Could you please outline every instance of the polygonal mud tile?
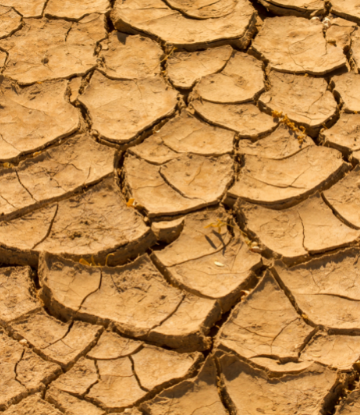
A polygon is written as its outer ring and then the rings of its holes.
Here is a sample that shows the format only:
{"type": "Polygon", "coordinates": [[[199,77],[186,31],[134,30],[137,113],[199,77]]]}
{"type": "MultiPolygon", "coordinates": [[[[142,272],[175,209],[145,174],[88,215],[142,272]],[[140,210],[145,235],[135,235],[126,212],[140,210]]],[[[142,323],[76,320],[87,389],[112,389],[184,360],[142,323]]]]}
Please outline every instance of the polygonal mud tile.
{"type": "Polygon", "coordinates": [[[337,112],[337,104],[332,93],[327,89],[328,85],[325,79],[276,72],[272,71],[269,76],[271,86],[270,90],[261,95],[259,102],[259,106],[264,110],[270,113],[274,111],[287,115],[289,119],[305,127],[309,136],[316,137],[323,126],[334,117],[337,112]]]}
{"type": "Polygon", "coordinates": [[[113,173],[117,158],[117,153],[114,149],[97,143],[94,139],[87,135],[79,135],[68,140],[60,146],[45,151],[33,158],[23,161],[16,167],[0,171],[0,214],[8,218],[18,216],[47,202],[57,199],[66,194],[77,190],[82,187],[96,182],[113,173]]]}
{"type": "Polygon", "coordinates": [[[335,76],[331,79],[331,85],[333,86],[335,95],[338,97],[343,105],[342,109],[346,112],[351,113],[355,113],[360,112],[360,100],[359,96],[360,90],[360,74],[357,74],[350,72],[335,76]]]}
{"type": "Polygon", "coordinates": [[[93,130],[97,131],[100,137],[118,144],[124,144],[133,140],[142,132],[163,118],[170,116],[174,111],[177,104],[177,92],[168,86],[162,77],[159,76],[136,80],[111,80],[96,70],[88,86],[79,98],[79,100],[88,110],[93,130]]]}
{"type": "Polygon", "coordinates": [[[301,353],[301,359],[307,361],[314,361],[333,368],[341,370],[351,371],[355,362],[357,362],[360,356],[360,336],[335,335],[337,334],[330,335],[323,332],[319,332],[314,336],[301,353]]]}
{"type": "Polygon", "coordinates": [[[77,415],[81,414],[92,415],[104,415],[105,411],[97,407],[91,403],[70,394],[66,392],[60,390],[55,387],[50,387],[46,393],[46,400],[55,406],[60,410],[67,415],[77,415]]]}
{"type": "Polygon", "coordinates": [[[221,0],[214,3],[210,1],[196,0],[192,1],[186,0],[168,0],[167,4],[168,3],[171,8],[181,11],[184,15],[198,19],[218,18],[226,16],[232,13],[236,6],[237,0],[221,0]]]}
{"type": "Polygon", "coordinates": [[[23,347],[0,330],[0,386],[1,390],[0,403],[0,410],[4,410],[8,405],[13,404],[30,394],[44,389],[46,384],[55,378],[62,371],[58,365],[44,361],[31,350],[23,347]]]}
{"type": "Polygon", "coordinates": [[[200,79],[193,91],[199,95],[201,99],[212,102],[219,103],[242,103],[248,101],[252,101],[265,89],[264,80],[264,74],[262,69],[263,63],[248,54],[240,52],[235,52],[228,62],[224,69],[219,73],[208,75],[200,79]]]}
{"type": "Polygon", "coordinates": [[[151,330],[148,337],[149,341],[156,343],[162,346],[168,346],[175,349],[180,349],[184,351],[206,350],[211,347],[211,338],[207,336],[211,328],[220,317],[221,313],[220,305],[215,300],[199,297],[191,294],[187,294],[175,312],[159,326],[151,330]]]}
{"type": "Polygon", "coordinates": [[[360,166],[358,165],[340,181],[328,190],[324,191],[324,198],[334,211],[345,221],[353,227],[360,229],[360,214],[359,210],[360,202],[360,191],[359,187],[360,181],[360,166]]]}
{"type": "Polygon", "coordinates": [[[298,307],[307,318],[315,324],[345,331],[359,330],[360,326],[358,316],[360,308],[360,286],[359,279],[360,273],[358,260],[360,251],[354,247],[340,252],[315,259],[303,264],[287,269],[280,263],[276,264],[275,271],[286,288],[294,298],[298,307]]]}
{"type": "Polygon", "coordinates": [[[203,119],[211,124],[235,131],[240,138],[258,139],[263,136],[273,131],[276,127],[278,123],[274,118],[260,111],[258,107],[250,103],[240,104],[218,104],[196,99],[191,101],[191,104],[194,109],[203,119]]]}
{"type": "Polygon", "coordinates": [[[24,2],[23,0],[0,0],[0,5],[5,6],[12,7],[20,14],[25,18],[36,17],[41,17],[46,1],[47,0],[28,0],[24,2]]]}
{"type": "Polygon", "coordinates": [[[355,22],[359,24],[360,22],[359,0],[331,0],[331,12],[344,18],[355,22]]]}
{"type": "Polygon", "coordinates": [[[48,207],[6,222],[0,222],[0,242],[3,261],[14,262],[25,262],[36,265],[39,252],[46,251],[92,262],[92,255],[97,263],[104,264],[109,253],[115,253],[108,261],[112,263],[123,263],[130,257],[138,254],[151,245],[155,238],[150,229],[145,224],[142,217],[132,208],[127,207],[124,199],[112,176],[82,193],[48,207]]]}
{"type": "Polygon", "coordinates": [[[69,393],[73,395],[79,396],[83,396],[87,393],[91,386],[97,383],[99,379],[96,365],[95,361],[88,359],[82,356],[69,371],[63,374],[54,381],[51,385],[61,391],[69,393]]]}
{"type": "Polygon", "coordinates": [[[133,198],[137,204],[145,209],[149,217],[153,217],[165,215],[175,215],[189,212],[193,210],[219,203],[223,197],[233,178],[233,159],[228,155],[216,157],[210,157],[184,154],[159,167],[131,155],[125,158],[124,169],[125,187],[129,198],[133,198]]]}
{"type": "Polygon", "coordinates": [[[151,226],[153,232],[156,237],[157,241],[164,242],[168,244],[172,243],[179,236],[183,229],[184,223],[184,218],[181,218],[170,221],[153,222],[151,226]]]}
{"type": "Polygon", "coordinates": [[[62,415],[62,412],[61,412],[49,403],[40,398],[38,395],[34,395],[22,400],[19,404],[9,407],[3,414],[6,415],[62,415]]]}
{"type": "Polygon", "coordinates": [[[323,75],[336,69],[346,66],[347,61],[342,48],[326,41],[323,32],[323,25],[318,21],[313,21],[303,18],[290,16],[286,17],[278,17],[266,19],[258,35],[252,44],[251,51],[265,61],[269,63],[269,68],[283,72],[298,73],[308,73],[314,75],[323,75]]]}
{"type": "Polygon", "coordinates": [[[110,11],[111,7],[109,0],[67,0],[63,1],[57,0],[49,0],[46,6],[45,13],[45,17],[58,18],[62,18],[72,20],[78,20],[82,18],[86,15],[93,13],[106,13],[110,11]]]}
{"type": "Polygon", "coordinates": [[[286,16],[292,16],[305,17],[309,18],[315,15],[321,15],[326,13],[324,0],[260,0],[258,1],[269,11],[277,15],[286,16]]]}
{"type": "Polygon", "coordinates": [[[103,408],[109,410],[120,410],[126,407],[131,406],[137,403],[146,396],[147,392],[141,388],[135,375],[132,368],[132,362],[129,357],[126,357],[114,360],[101,360],[97,361],[97,365],[99,373],[99,382],[92,386],[86,397],[103,408]]]}
{"type": "Polygon", "coordinates": [[[335,125],[328,129],[321,132],[320,137],[324,144],[330,147],[336,148],[337,150],[341,151],[344,155],[349,157],[351,153],[360,150],[360,115],[356,114],[341,113],[340,118],[335,125]]]}
{"type": "Polygon", "coordinates": [[[235,183],[228,191],[228,197],[235,199],[239,197],[252,202],[272,207],[285,207],[290,206],[303,199],[310,194],[327,187],[341,178],[346,171],[350,168],[349,164],[343,161],[341,153],[334,149],[324,147],[310,146],[295,154],[285,159],[279,160],[267,159],[262,157],[250,155],[244,155],[242,162],[243,166],[235,183]]]}
{"type": "Polygon", "coordinates": [[[177,240],[161,251],[154,251],[152,258],[174,284],[182,287],[195,294],[218,300],[223,310],[227,311],[239,298],[243,289],[250,281],[254,271],[262,265],[261,257],[255,253],[251,252],[235,227],[233,231],[234,236],[230,238],[226,237],[222,245],[210,246],[210,240],[218,237],[221,241],[222,235],[215,231],[217,221],[221,218],[221,211],[218,216],[201,213],[189,215],[185,218],[184,229],[177,240]],[[197,240],[197,247],[188,244],[191,239],[197,240]],[[213,230],[209,233],[203,231],[208,225],[213,230]]]}
{"type": "Polygon", "coordinates": [[[285,375],[278,379],[271,378],[264,372],[254,368],[233,355],[223,354],[219,359],[221,370],[221,378],[224,390],[229,398],[229,406],[238,413],[246,413],[250,415],[256,415],[260,413],[278,413],[283,415],[304,414],[320,414],[323,408],[336,400],[341,390],[337,373],[319,364],[314,364],[298,374],[285,375]]]}
{"type": "Polygon", "coordinates": [[[94,359],[105,360],[115,359],[133,354],[137,352],[141,348],[143,343],[139,341],[123,337],[118,334],[109,331],[105,331],[101,336],[95,347],[88,352],[87,356],[94,359]]]}
{"type": "Polygon", "coordinates": [[[179,384],[167,389],[151,400],[140,405],[140,408],[144,410],[151,415],[161,415],[167,413],[174,415],[193,414],[222,415],[226,415],[227,412],[222,403],[218,392],[217,383],[217,373],[215,363],[212,357],[208,357],[204,365],[198,375],[193,379],[184,381],[179,384]]]}
{"type": "Polygon", "coordinates": [[[199,352],[193,353],[178,353],[173,351],[167,350],[152,346],[146,346],[139,351],[131,356],[134,365],[134,369],[140,384],[143,389],[151,391],[158,390],[171,385],[192,376],[203,359],[203,355],[199,352]]]}
{"type": "Polygon", "coordinates": [[[292,305],[286,295],[280,288],[269,272],[265,276],[250,295],[242,302],[237,305],[229,318],[220,331],[216,342],[218,347],[227,350],[233,350],[240,356],[247,359],[264,356],[287,360],[296,359],[301,349],[314,330],[313,328],[305,324],[292,305]]]}
{"type": "Polygon", "coordinates": [[[21,27],[22,23],[21,21],[21,17],[13,8],[7,7],[2,6],[0,2],[0,15],[1,23],[0,34],[0,38],[6,37],[10,35],[14,32],[21,27]]]}
{"type": "Polygon", "coordinates": [[[233,50],[228,44],[223,46],[214,48],[210,48],[203,51],[189,52],[184,52],[184,51],[172,53],[167,59],[166,64],[167,75],[172,83],[176,88],[190,89],[194,86],[195,82],[204,76],[216,73],[222,70],[230,58],[233,50]]]}
{"type": "Polygon", "coordinates": [[[64,323],[48,315],[43,310],[28,317],[22,318],[11,324],[10,328],[16,338],[25,338],[41,356],[49,360],[58,363],[65,368],[69,367],[78,357],[84,354],[94,345],[102,330],[100,326],[95,326],[76,320],[70,328],[69,323],[64,323]]]}
{"type": "Polygon", "coordinates": [[[352,42],[352,35],[355,31],[357,26],[356,23],[350,22],[341,18],[335,18],[331,20],[331,26],[326,29],[326,38],[327,42],[335,44],[339,47],[343,48],[344,52],[348,52],[351,46],[352,42]]]}
{"type": "Polygon", "coordinates": [[[5,325],[15,320],[23,315],[34,312],[40,309],[41,305],[37,297],[35,285],[31,277],[31,269],[28,267],[16,267],[12,268],[1,268],[0,277],[0,298],[2,299],[0,303],[0,323],[5,325]]]}
{"type": "MultiPolygon", "coordinates": [[[[232,12],[223,17],[206,19],[195,19],[186,17],[181,13],[172,9],[162,0],[148,0],[144,1],[134,0],[129,0],[124,3],[118,0],[115,4],[111,17],[114,25],[117,30],[131,33],[139,31],[158,38],[165,43],[185,48],[189,50],[204,49],[210,44],[216,44],[216,42],[228,40],[230,44],[236,45],[240,49],[245,49],[255,31],[256,11],[248,1],[244,0],[238,0],[232,12]]],[[[194,2],[187,2],[188,6],[197,8],[194,2]]]]}
{"type": "Polygon", "coordinates": [[[103,60],[99,70],[105,74],[110,78],[117,79],[137,79],[159,75],[161,71],[160,62],[164,52],[158,43],[148,38],[138,35],[132,36],[119,32],[115,31],[110,33],[109,38],[105,40],[101,43],[102,48],[99,56],[103,60]]]}
{"type": "Polygon", "coordinates": [[[298,205],[284,210],[273,210],[239,200],[236,206],[239,221],[242,222],[248,233],[259,241],[267,254],[271,254],[277,257],[281,257],[284,262],[291,264],[304,260],[309,254],[314,254],[348,245],[359,238],[360,232],[350,228],[344,224],[336,217],[318,194],[316,194],[298,205]]]}
{"type": "Polygon", "coordinates": [[[280,160],[293,156],[306,148],[314,145],[313,140],[307,136],[305,136],[301,144],[294,133],[287,127],[282,124],[280,124],[276,130],[268,136],[260,140],[254,141],[243,139],[238,141],[238,154],[243,155],[249,155],[261,157],[269,159],[280,160]]]}
{"type": "Polygon", "coordinates": [[[356,384],[356,389],[349,394],[346,398],[342,399],[338,406],[336,410],[335,415],[355,415],[359,413],[360,409],[360,395],[359,384],[356,384]]]}
{"type": "Polygon", "coordinates": [[[98,42],[106,37],[105,22],[105,16],[97,14],[90,14],[78,22],[72,23],[68,21],[56,19],[52,20],[44,19],[27,19],[22,29],[9,38],[0,41],[0,47],[9,53],[4,75],[17,81],[21,84],[25,84],[61,78],[68,78],[74,75],[83,75],[95,67],[97,63],[97,57],[94,52],[98,42]],[[46,36],[42,35],[46,32],[46,36]]]}
{"type": "Polygon", "coordinates": [[[1,81],[0,90],[0,123],[1,129],[0,144],[1,154],[0,159],[3,160],[14,158],[20,155],[38,150],[60,139],[73,133],[79,128],[80,116],[78,110],[68,103],[66,99],[66,93],[68,82],[61,81],[38,84],[23,88],[17,86],[5,78],[1,81]]]}
{"type": "Polygon", "coordinates": [[[233,146],[235,135],[233,132],[217,127],[211,126],[199,120],[185,111],[183,111],[180,115],[168,121],[160,130],[156,132],[139,145],[130,148],[129,152],[153,164],[163,164],[175,158],[184,153],[190,153],[205,156],[218,156],[231,153],[233,150],[233,146]]]}

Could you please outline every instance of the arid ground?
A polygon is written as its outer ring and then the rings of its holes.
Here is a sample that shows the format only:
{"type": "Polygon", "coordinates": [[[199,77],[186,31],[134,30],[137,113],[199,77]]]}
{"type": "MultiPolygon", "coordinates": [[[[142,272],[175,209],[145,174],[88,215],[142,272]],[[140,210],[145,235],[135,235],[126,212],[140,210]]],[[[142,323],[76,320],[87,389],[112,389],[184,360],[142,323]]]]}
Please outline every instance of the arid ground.
{"type": "Polygon", "coordinates": [[[0,0],[0,367],[0,413],[7,415],[289,415],[360,415],[360,125],[360,0],[0,0]]]}

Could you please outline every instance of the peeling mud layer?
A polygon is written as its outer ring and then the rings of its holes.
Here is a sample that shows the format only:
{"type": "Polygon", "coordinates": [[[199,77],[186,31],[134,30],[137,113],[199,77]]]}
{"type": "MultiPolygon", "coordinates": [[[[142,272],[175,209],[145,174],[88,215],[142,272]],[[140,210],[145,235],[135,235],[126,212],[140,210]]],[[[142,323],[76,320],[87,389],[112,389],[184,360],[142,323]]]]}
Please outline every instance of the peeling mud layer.
{"type": "Polygon", "coordinates": [[[271,415],[347,415],[360,413],[360,31],[360,0],[0,0],[0,415],[271,415]]]}

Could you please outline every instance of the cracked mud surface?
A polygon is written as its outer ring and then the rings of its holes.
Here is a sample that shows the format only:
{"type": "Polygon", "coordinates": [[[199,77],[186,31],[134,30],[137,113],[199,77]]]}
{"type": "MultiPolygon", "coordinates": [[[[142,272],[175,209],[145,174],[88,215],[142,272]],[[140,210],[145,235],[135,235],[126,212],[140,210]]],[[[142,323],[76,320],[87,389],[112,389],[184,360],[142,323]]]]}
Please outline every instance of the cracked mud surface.
{"type": "Polygon", "coordinates": [[[72,0],[0,0],[0,313],[0,415],[233,415],[237,414],[346,415],[360,412],[360,73],[359,0],[72,0]]]}

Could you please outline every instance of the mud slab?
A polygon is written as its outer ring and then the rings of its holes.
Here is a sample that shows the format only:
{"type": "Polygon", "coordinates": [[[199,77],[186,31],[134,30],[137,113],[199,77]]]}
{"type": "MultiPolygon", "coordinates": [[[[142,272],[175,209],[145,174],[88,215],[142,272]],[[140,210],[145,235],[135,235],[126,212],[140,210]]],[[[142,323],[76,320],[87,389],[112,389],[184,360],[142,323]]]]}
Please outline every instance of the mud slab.
{"type": "Polygon", "coordinates": [[[188,0],[169,0],[168,3],[171,8],[181,11],[184,15],[195,18],[199,19],[216,18],[227,16],[233,12],[236,6],[237,0],[221,0],[216,3],[212,3],[211,1],[205,2],[201,0],[190,1],[188,0]]]}
{"type": "Polygon", "coordinates": [[[355,113],[360,112],[360,100],[358,96],[360,89],[360,75],[349,72],[338,76],[333,77],[331,83],[334,89],[335,94],[343,105],[342,110],[348,113],[355,113]]]}
{"type": "Polygon", "coordinates": [[[6,415],[40,415],[38,414],[45,415],[61,415],[62,413],[49,403],[40,398],[38,395],[33,395],[21,401],[19,404],[12,406],[3,413],[6,415]]]}
{"type": "MultiPolygon", "coordinates": [[[[247,47],[255,30],[256,10],[245,0],[237,0],[232,12],[223,17],[197,20],[192,18],[189,18],[167,6],[165,2],[161,0],[147,0],[145,3],[138,0],[131,0],[124,3],[120,1],[116,1],[111,17],[114,25],[117,30],[131,33],[141,32],[160,39],[162,42],[179,47],[183,47],[190,51],[199,49],[203,49],[205,45],[212,44],[223,44],[226,39],[238,48],[243,49],[247,47]]],[[[188,4],[191,8],[196,5],[192,2],[188,4]]]]}
{"type": "Polygon", "coordinates": [[[98,69],[111,79],[139,79],[160,74],[161,70],[160,62],[164,52],[158,43],[148,38],[139,35],[131,36],[124,33],[114,31],[110,33],[109,37],[101,43],[102,47],[100,57],[102,60],[102,64],[98,69]]]}
{"type": "Polygon", "coordinates": [[[333,44],[326,41],[323,34],[323,25],[318,21],[313,21],[303,18],[290,16],[288,17],[277,17],[266,19],[263,26],[251,46],[251,52],[268,63],[269,69],[273,69],[281,72],[285,72],[301,74],[306,73],[313,75],[323,75],[346,65],[346,58],[342,49],[333,44]]]}
{"type": "Polygon", "coordinates": [[[30,0],[25,2],[21,0],[1,0],[0,5],[14,8],[17,12],[25,18],[37,17],[41,17],[44,7],[46,3],[46,0],[30,0]]]}
{"type": "Polygon", "coordinates": [[[344,18],[353,21],[357,23],[360,23],[360,13],[358,8],[359,6],[359,1],[357,0],[331,0],[331,12],[344,18]]]}
{"type": "Polygon", "coordinates": [[[0,41],[0,47],[10,54],[3,74],[17,81],[21,84],[28,84],[50,80],[70,77],[76,75],[83,75],[96,67],[97,59],[95,52],[96,44],[107,36],[105,28],[105,16],[97,14],[91,14],[74,23],[60,19],[50,20],[46,18],[42,19],[26,19],[22,29],[9,38],[0,41]],[[47,36],[42,36],[45,31],[47,36]]]}
{"type": "Polygon", "coordinates": [[[269,113],[275,111],[287,115],[289,119],[297,124],[306,128],[307,134],[312,137],[316,137],[323,126],[326,126],[337,113],[337,105],[333,95],[328,89],[328,85],[325,79],[281,73],[272,71],[269,76],[269,81],[271,86],[270,90],[261,95],[259,102],[260,108],[269,113]]]}
{"type": "Polygon", "coordinates": [[[170,55],[166,62],[166,71],[169,78],[175,88],[189,89],[193,87],[196,81],[200,80],[204,76],[216,73],[222,70],[230,58],[233,51],[230,45],[226,45],[220,47],[210,48],[203,51],[189,52],[175,52],[170,55]]]}
{"type": "Polygon", "coordinates": [[[342,401],[339,405],[336,411],[336,415],[350,415],[358,413],[360,409],[360,392],[358,384],[356,390],[353,391],[344,399],[342,401]]]}
{"type": "Polygon", "coordinates": [[[313,0],[309,1],[299,0],[259,0],[260,3],[269,11],[276,15],[284,16],[311,17],[325,14],[325,2],[322,0],[313,0]]]}
{"type": "Polygon", "coordinates": [[[48,17],[62,18],[72,20],[78,20],[84,17],[89,14],[94,13],[106,13],[110,11],[110,4],[109,0],[68,0],[64,1],[54,0],[49,0],[46,6],[45,12],[45,16],[48,17]]]}
{"type": "Polygon", "coordinates": [[[0,121],[1,129],[0,147],[1,151],[0,161],[5,161],[17,158],[22,155],[40,150],[75,132],[80,127],[80,113],[66,101],[66,96],[68,81],[47,82],[25,87],[19,87],[7,79],[3,79],[0,85],[0,101],[1,105],[0,112],[1,117],[0,121]]]}
{"type": "Polygon", "coordinates": [[[167,85],[162,77],[154,77],[137,80],[113,80],[109,79],[99,72],[97,70],[93,75],[89,84],[82,95],[79,97],[79,101],[85,106],[88,111],[93,130],[103,139],[116,144],[123,144],[135,139],[139,134],[159,121],[163,118],[170,116],[174,112],[177,102],[177,92],[167,85]]]}
{"type": "Polygon", "coordinates": [[[329,186],[339,180],[350,167],[341,157],[341,154],[336,150],[323,147],[310,146],[285,159],[279,160],[274,160],[252,155],[246,155],[243,157],[241,170],[237,180],[228,192],[228,197],[234,199],[239,197],[243,199],[251,202],[273,207],[281,208],[295,204],[310,194],[329,186]]]}
{"type": "Polygon", "coordinates": [[[264,253],[271,256],[280,257],[289,265],[306,259],[309,254],[315,254],[328,251],[348,245],[357,240],[360,235],[359,231],[352,229],[338,219],[325,203],[319,194],[315,194],[305,201],[296,206],[282,210],[273,210],[239,200],[235,206],[239,219],[249,234],[253,236],[260,244],[264,253]]]}
{"type": "Polygon", "coordinates": [[[0,5],[0,16],[2,23],[2,25],[0,31],[0,38],[6,37],[10,35],[14,32],[21,27],[21,17],[13,8],[1,6],[1,3],[0,5]]]}

